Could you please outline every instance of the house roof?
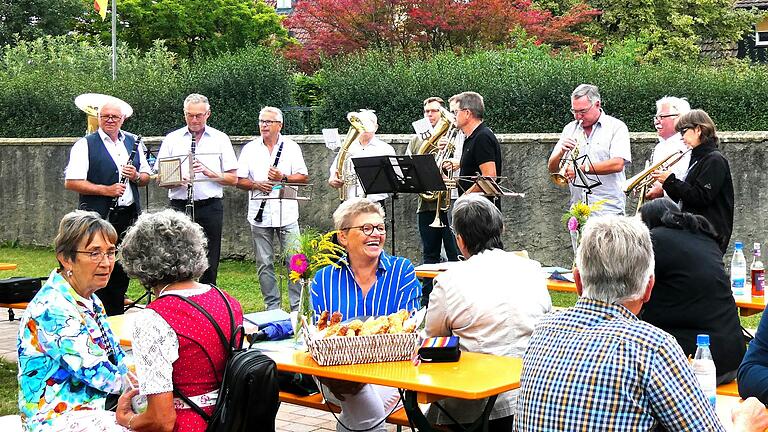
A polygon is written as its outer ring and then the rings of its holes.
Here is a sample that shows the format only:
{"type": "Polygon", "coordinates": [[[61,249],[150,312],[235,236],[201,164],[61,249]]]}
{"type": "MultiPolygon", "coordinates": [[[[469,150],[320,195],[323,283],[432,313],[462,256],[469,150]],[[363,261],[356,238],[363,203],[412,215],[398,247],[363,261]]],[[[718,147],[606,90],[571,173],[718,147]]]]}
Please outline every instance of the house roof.
{"type": "Polygon", "coordinates": [[[735,8],[743,8],[748,9],[754,7],[760,9],[768,9],[768,0],[737,0],[734,5],[735,8]]]}

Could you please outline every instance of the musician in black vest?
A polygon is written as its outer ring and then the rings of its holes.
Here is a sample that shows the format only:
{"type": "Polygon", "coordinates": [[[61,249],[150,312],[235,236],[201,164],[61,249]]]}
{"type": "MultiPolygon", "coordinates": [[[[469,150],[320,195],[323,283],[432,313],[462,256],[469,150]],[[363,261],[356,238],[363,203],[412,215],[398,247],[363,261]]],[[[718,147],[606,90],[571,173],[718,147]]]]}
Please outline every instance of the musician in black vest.
{"type": "MultiPolygon", "coordinates": [[[[76,142],[72,148],[65,176],[65,188],[79,193],[79,208],[95,211],[111,222],[118,234],[118,246],[128,226],[133,224],[141,210],[139,188],[149,182],[149,169],[143,148],[137,148],[136,137],[121,130],[122,125],[130,108],[127,104],[115,98],[103,104],[99,111],[98,117],[99,129],[76,142]],[[133,155],[132,160],[128,161],[129,155],[133,155]]],[[[106,287],[97,291],[96,295],[100,298],[108,315],[123,314],[124,298],[129,281],[118,260],[106,287]]]]}
{"type": "MultiPolygon", "coordinates": [[[[187,96],[183,105],[186,126],[169,133],[163,140],[157,156],[158,161],[163,158],[180,156],[185,158],[190,152],[194,154],[193,212],[193,220],[203,228],[208,241],[208,251],[207,255],[209,266],[198,282],[205,284],[216,284],[223,226],[223,185],[236,186],[237,159],[229,137],[224,133],[206,124],[211,114],[209,101],[206,96],[194,93],[187,96]]],[[[184,213],[189,202],[188,189],[186,184],[169,188],[170,207],[184,213]]],[[[184,167],[188,166],[185,159],[184,167]]]]}
{"type": "MultiPolygon", "coordinates": [[[[275,239],[280,243],[283,251],[291,248],[300,232],[298,223],[299,213],[298,201],[294,199],[279,199],[281,183],[299,183],[306,184],[308,180],[308,171],[298,144],[280,133],[283,125],[283,112],[276,107],[264,107],[260,112],[258,121],[260,136],[245,145],[240,153],[238,172],[238,188],[250,191],[247,219],[250,225],[257,271],[266,309],[277,309],[281,307],[281,292],[276,283],[274,271],[274,261],[275,239]],[[273,199],[258,199],[267,196],[273,199]]],[[[291,310],[298,310],[301,288],[298,283],[289,283],[288,291],[291,310]]]]}

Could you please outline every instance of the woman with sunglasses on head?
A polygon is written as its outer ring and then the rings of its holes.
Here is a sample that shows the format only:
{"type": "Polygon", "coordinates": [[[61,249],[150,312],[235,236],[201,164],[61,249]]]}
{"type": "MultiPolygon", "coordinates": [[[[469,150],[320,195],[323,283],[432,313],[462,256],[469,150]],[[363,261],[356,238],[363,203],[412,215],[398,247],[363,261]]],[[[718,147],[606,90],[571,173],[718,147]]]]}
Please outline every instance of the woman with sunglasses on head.
{"type": "Polygon", "coordinates": [[[114,412],[105,411],[107,396],[121,392],[123,375],[126,370],[123,363],[125,355],[107,324],[104,306],[94,293],[106,286],[115,264],[117,233],[111,224],[100,217],[98,213],[76,210],[64,216],[60,223],[54,246],[59,268],[53,270],[44,285],[29,304],[21,319],[17,343],[18,355],[19,407],[25,431],[53,431],[57,430],[80,431],[125,431],[123,427],[116,425],[114,412]]]}
{"type": "MultiPolygon", "coordinates": [[[[324,311],[342,313],[342,321],[357,317],[390,315],[401,309],[413,310],[419,307],[422,291],[413,266],[409,259],[389,255],[382,249],[386,239],[384,212],[381,206],[365,198],[351,198],[341,204],[333,214],[334,225],[338,233],[338,242],[347,252],[339,267],[327,266],[317,272],[312,284],[312,303],[317,316],[324,311]]],[[[399,398],[398,389],[336,380],[323,379],[323,393],[329,401],[342,407],[338,431],[369,429],[375,431],[387,431],[383,420],[397,403],[399,398]]]]}
{"type": "Polygon", "coordinates": [[[681,211],[702,215],[710,222],[716,231],[719,248],[724,254],[728,247],[733,227],[734,203],[734,190],[728,161],[718,149],[719,139],[716,134],[715,124],[706,112],[696,109],[683,115],[677,120],[676,129],[681,135],[686,145],[692,149],[690,161],[685,181],[679,179],[670,171],[656,171],[651,175],[661,183],[668,196],[680,205],[681,211]]]}

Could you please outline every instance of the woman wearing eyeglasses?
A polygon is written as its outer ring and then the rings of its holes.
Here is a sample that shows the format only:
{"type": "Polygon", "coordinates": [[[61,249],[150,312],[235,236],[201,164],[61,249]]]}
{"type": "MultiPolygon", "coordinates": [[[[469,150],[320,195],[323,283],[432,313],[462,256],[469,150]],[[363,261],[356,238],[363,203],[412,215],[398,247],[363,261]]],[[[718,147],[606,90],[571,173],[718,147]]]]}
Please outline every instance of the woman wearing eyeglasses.
{"type": "Polygon", "coordinates": [[[55,253],[60,266],[52,271],[45,284],[29,304],[21,320],[17,341],[19,370],[19,405],[23,424],[28,431],[68,430],[124,431],[116,424],[114,412],[104,411],[107,395],[120,393],[124,370],[123,361],[125,355],[108,326],[103,304],[93,293],[106,286],[115,264],[117,233],[110,223],[101,218],[98,213],[76,210],[62,217],[55,241],[55,253]]]}
{"type": "Polygon", "coordinates": [[[664,190],[671,199],[677,202],[682,211],[704,216],[712,225],[716,231],[718,244],[723,254],[727,250],[733,227],[734,203],[734,192],[729,162],[718,149],[719,139],[716,134],[715,124],[707,113],[702,110],[693,110],[680,117],[675,128],[681,135],[686,145],[692,149],[687,175],[684,181],[679,179],[670,171],[655,171],[652,176],[661,183],[664,190]]]}
{"type": "MultiPolygon", "coordinates": [[[[365,198],[352,198],[341,204],[333,214],[334,225],[338,233],[338,241],[346,250],[346,257],[339,267],[327,266],[316,273],[312,286],[312,301],[315,313],[319,315],[322,311],[340,312],[343,320],[357,317],[389,315],[401,309],[414,310],[419,307],[422,288],[416,277],[414,267],[408,259],[389,255],[382,249],[386,239],[384,212],[381,206],[365,198]]],[[[335,380],[323,380],[324,394],[330,401],[342,407],[338,431],[366,429],[376,431],[386,431],[383,420],[397,403],[399,398],[397,389],[335,380]]]]}

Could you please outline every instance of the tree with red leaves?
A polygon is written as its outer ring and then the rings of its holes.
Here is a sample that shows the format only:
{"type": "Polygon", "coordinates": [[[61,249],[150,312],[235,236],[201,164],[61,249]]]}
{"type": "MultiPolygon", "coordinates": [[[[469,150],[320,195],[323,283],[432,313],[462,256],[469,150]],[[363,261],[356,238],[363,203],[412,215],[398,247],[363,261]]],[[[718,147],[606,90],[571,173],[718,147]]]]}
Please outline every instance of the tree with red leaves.
{"type": "Polygon", "coordinates": [[[364,49],[374,49],[384,52],[427,53],[448,49],[457,51],[514,46],[522,33],[536,44],[546,43],[556,47],[565,46],[582,51],[592,40],[572,32],[580,25],[590,21],[600,12],[580,2],[560,16],[555,16],[550,11],[535,8],[531,0],[297,0],[293,14],[283,22],[288,29],[307,34],[307,42],[302,46],[293,46],[286,55],[304,65],[316,63],[321,56],[331,57],[364,49]]]}

